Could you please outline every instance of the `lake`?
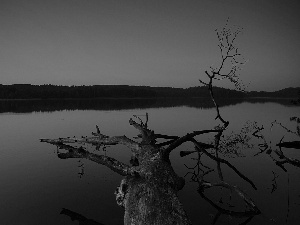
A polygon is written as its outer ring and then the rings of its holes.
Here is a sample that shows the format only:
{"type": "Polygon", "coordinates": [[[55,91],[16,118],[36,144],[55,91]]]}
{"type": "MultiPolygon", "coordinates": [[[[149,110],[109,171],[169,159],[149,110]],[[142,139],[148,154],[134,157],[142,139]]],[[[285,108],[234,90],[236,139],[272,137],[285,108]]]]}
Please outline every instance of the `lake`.
{"type": "MultiPolygon", "coordinates": [[[[0,152],[0,195],[1,199],[0,224],[22,225],[43,224],[78,224],[60,213],[63,207],[105,224],[123,224],[123,209],[117,206],[115,199],[114,192],[122,177],[103,166],[85,160],[71,159],[62,160],[57,157],[57,150],[55,146],[39,142],[41,138],[73,137],[90,136],[91,132],[95,132],[97,124],[102,133],[108,135],[124,135],[133,139],[138,133],[128,122],[135,114],[144,119],[146,111],[149,115],[148,127],[157,133],[181,136],[196,130],[211,129],[219,123],[214,119],[216,114],[210,99],[149,99],[125,100],[100,99],[62,100],[0,101],[0,141],[2,145],[0,152]]],[[[286,164],[287,173],[278,167],[266,152],[256,155],[259,151],[258,144],[262,141],[254,137],[250,140],[254,147],[241,149],[238,157],[233,154],[221,155],[255,183],[258,190],[255,190],[225,165],[221,165],[225,180],[230,184],[239,186],[255,203],[263,214],[254,217],[248,224],[300,224],[300,168],[286,164]]],[[[280,125],[274,125],[271,130],[271,123],[276,120],[291,130],[296,130],[296,123],[290,121],[290,117],[299,115],[299,106],[292,105],[289,100],[255,99],[257,100],[219,100],[222,117],[231,122],[225,135],[229,135],[233,132],[238,133],[247,122],[256,121],[259,126],[263,125],[265,138],[274,151],[282,136],[284,141],[299,141],[299,137],[287,132],[280,125]]],[[[178,193],[181,201],[194,224],[212,224],[217,211],[197,193],[197,183],[191,181],[191,175],[187,174],[185,188],[178,193]]],[[[186,143],[171,153],[171,161],[175,171],[181,176],[186,175],[195,164],[196,153],[183,158],[179,156],[180,151],[194,149],[192,144],[186,143]]],[[[118,145],[99,150],[86,146],[90,151],[108,155],[126,163],[130,160],[130,151],[125,147],[118,145]]],[[[225,206],[239,211],[241,203],[228,193],[220,189],[208,192],[208,196],[220,203],[221,196],[225,206]]],[[[215,224],[242,224],[247,218],[239,219],[222,214],[215,224]]],[[[300,159],[299,149],[282,149],[287,156],[300,159]]],[[[212,168],[216,167],[216,163],[204,157],[202,163],[212,168]]],[[[197,139],[207,143],[212,141],[212,136],[205,135],[197,139]]],[[[217,178],[216,171],[205,178],[214,182],[217,178]]]]}

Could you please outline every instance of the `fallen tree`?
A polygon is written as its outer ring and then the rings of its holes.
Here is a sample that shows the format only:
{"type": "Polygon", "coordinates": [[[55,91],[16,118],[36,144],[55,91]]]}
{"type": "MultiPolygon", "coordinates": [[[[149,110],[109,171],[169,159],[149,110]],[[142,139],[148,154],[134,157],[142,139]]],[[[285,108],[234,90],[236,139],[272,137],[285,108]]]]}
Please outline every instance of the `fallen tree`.
{"type": "MultiPolygon", "coordinates": [[[[122,181],[115,194],[118,205],[125,208],[124,224],[191,224],[177,196],[178,191],[182,189],[185,183],[184,178],[178,176],[173,169],[169,157],[171,151],[186,141],[191,141],[195,136],[206,133],[219,132],[215,130],[211,130],[195,131],[180,138],[175,136],[171,136],[156,134],[151,130],[147,128],[147,123],[138,123],[132,119],[128,123],[140,131],[141,139],[140,144],[124,136],[116,136],[110,137],[100,133],[98,126],[97,133],[93,133],[94,137],[75,138],[41,139],[41,141],[56,145],[60,149],[67,152],[58,152],[59,159],[78,158],[84,158],[106,166],[115,172],[125,177],[122,181]],[[71,143],[82,144],[86,143],[98,146],[103,145],[110,145],[121,144],[129,147],[132,153],[131,165],[127,165],[113,158],[107,156],[90,153],[82,147],[75,147],[65,143],[71,143]],[[156,144],[156,138],[162,138],[170,140],[160,144],[156,144]]],[[[203,148],[209,148],[213,145],[197,142],[203,148]]]]}
{"type": "Polygon", "coordinates": [[[94,133],[95,137],[75,139],[77,138],[43,139],[41,141],[57,145],[59,148],[68,151],[65,153],[59,153],[58,157],[62,159],[73,158],[85,158],[108,167],[120,175],[125,176],[116,192],[117,203],[125,208],[124,224],[190,224],[186,214],[177,196],[177,192],[183,188],[184,184],[184,179],[177,176],[173,170],[169,160],[170,149],[164,149],[155,145],[155,140],[159,135],[155,135],[152,130],[147,129],[146,124],[139,124],[130,119],[130,124],[139,130],[142,136],[142,141],[138,143],[124,136],[119,136],[109,137],[98,132],[94,133]],[[132,165],[130,166],[120,162],[110,157],[91,153],[85,150],[81,147],[77,148],[64,143],[88,143],[96,145],[110,145],[121,144],[129,147],[132,153],[132,165]]]}
{"type": "MultiPolygon", "coordinates": [[[[173,169],[169,158],[170,152],[185,142],[190,141],[194,143],[198,151],[203,152],[218,163],[224,163],[234,170],[242,178],[248,182],[255,188],[255,186],[252,181],[242,174],[225,159],[217,158],[206,151],[206,149],[214,148],[214,145],[204,143],[194,140],[195,136],[207,133],[219,133],[221,130],[206,130],[196,131],[189,133],[182,137],[164,135],[155,133],[147,127],[147,123],[142,122],[138,123],[131,118],[128,122],[140,132],[141,142],[137,142],[124,136],[108,136],[101,133],[97,126],[97,133],[93,133],[93,137],[73,138],[41,139],[41,142],[46,142],[57,146],[59,150],[57,155],[60,159],[79,158],[87,159],[106,166],[115,172],[125,177],[115,192],[117,204],[125,208],[124,224],[191,224],[185,211],[178,198],[178,193],[184,186],[185,182],[184,178],[178,176],[173,169]],[[81,147],[71,146],[74,144],[91,144],[97,146],[122,144],[128,147],[132,153],[131,165],[124,164],[113,158],[106,156],[92,153],[81,147]],[[157,144],[157,138],[167,139],[167,141],[157,144]]],[[[237,188],[229,185],[223,181],[217,186],[222,186],[240,192],[237,188]]],[[[246,214],[254,215],[260,212],[253,203],[252,211],[246,214]]],[[[202,187],[210,187],[214,185],[206,183],[201,183],[202,187]]],[[[245,197],[242,198],[247,202],[251,202],[245,197]]]]}
{"type": "Polygon", "coordinates": [[[124,177],[121,181],[120,185],[115,192],[117,204],[125,208],[124,221],[124,225],[133,224],[153,225],[156,224],[191,224],[189,219],[178,197],[178,192],[185,186],[185,179],[179,176],[175,173],[170,160],[170,155],[172,151],[184,143],[189,142],[193,143],[195,147],[195,151],[181,152],[182,157],[195,152],[204,154],[212,160],[216,162],[217,170],[220,182],[216,183],[211,183],[204,180],[205,172],[201,174],[193,173],[193,178],[199,185],[198,191],[201,196],[218,210],[215,220],[222,214],[228,214],[232,216],[253,218],[252,217],[260,212],[251,199],[246,196],[238,187],[230,184],[224,180],[223,174],[221,168],[221,164],[225,164],[256,190],[255,184],[228,161],[220,157],[220,141],[225,130],[227,129],[229,122],[222,118],[218,105],[214,97],[213,88],[213,80],[228,79],[240,88],[237,73],[239,64],[237,59],[240,55],[236,47],[234,47],[234,42],[240,30],[233,32],[226,25],[221,31],[217,33],[219,39],[222,58],[221,64],[219,68],[211,68],[211,72],[205,71],[209,79],[207,83],[200,81],[203,84],[207,85],[217,113],[216,119],[222,123],[213,129],[207,130],[192,131],[183,136],[171,136],[163,134],[159,134],[148,128],[148,113],[144,122],[139,116],[129,119],[129,124],[139,131],[139,135],[140,141],[133,140],[125,136],[108,136],[100,132],[98,125],[97,132],[90,137],[73,138],[41,139],[41,142],[45,142],[58,146],[57,156],[61,159],[78,158],[87,159],[107,167],[124,177]],[[216,205],[204,196],[204,191],[212,187],[222,187],[238,194],[246,204],[248,209],[246,211],[238,212],[224,209],[216,205]],[[88,143],[97,147],[120,144],[129,148],[132,154],[130,164],[125,164],[113,158],[103,155],[92,153],[81,146],[88,143]],[[196,140],[197,135],[211,134],[215,137],[213,143],[204,143],[196,140]],[[227,74],[221,73],[227,60],[231,60],[233,64],[232,68],[227,74]],[[210,149],[213,153],[209,152],[210,149]]]}

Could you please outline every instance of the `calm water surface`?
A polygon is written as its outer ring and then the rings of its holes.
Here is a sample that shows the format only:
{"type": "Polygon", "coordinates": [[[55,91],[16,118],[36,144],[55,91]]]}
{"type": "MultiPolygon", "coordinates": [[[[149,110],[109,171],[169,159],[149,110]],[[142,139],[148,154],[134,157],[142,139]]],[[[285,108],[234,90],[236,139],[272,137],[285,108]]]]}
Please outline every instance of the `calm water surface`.
{"type": "MultiPolygon", "coordinates": [[[[71,159],[61,160],[56,155],[56,147],[48,144],[39,142],[39,138],[51,138],[88,135],[95,131],[95,125],[99,126],[102,133],[109,135],[125,135],[132,139],[139,133],[127,123],[133,115],[142,115],[149,112],[149,127],[157,133],[182,136],[191,131],[213,128],[217,123],[214,119],[216,114],[210,103],[203,100],[203,104],[180,101],[176,101],[171,103],[163,102],[158,103],[152,100],[134,102],[123,100],[102,102],[83,100],[80,102],[68,101],[52,103],[33,101],[26,101],[18,102],[10,101],[1,103],[0,124],[0,168],[1,172],[0,181],[0,224],[20,224],[24,225],[39,224],[78,224],[78,222],[72,222],[69,217],[60,214],[61,208],[67,208],[104,224],[123,224],[123,211],[115,202],[114,190],[119,185],[121,177],[103,166],[84,160],[71,159]]],[[[300,168],[286,165],[287,173],[275,165],[268,155],[264,154],[253,157],[258,152],[257,148],[242,150],[244,157],[232,157],[226,158],[257,185],[258,191],[253,190],[250,185],[222,165],[225,181],[240,187],[248,194],[261,210],[262,214],[253,218],[249,224],[299,224],[300,218],[300,168]],[[272,188],[275,184],[274,175],[277,189],[272,192],[272,188]]],[[[297,140],[297,136],[288,135],[279,125],[269,129],[272,121],[276,120],[281,122],[291,129],[295,129],[295,125],[288,120],[290,116],[299,116],[299,107],[279,102],[239,102],[225,102],[220,109],[224,118],[231,122],[227,134],[233,131],[237,132],[248,120],[257,122],[264,125],[266,137],[273,145],[279,142],[283,135],[285,141],[297,140]]],[[[187,175],[185,188],[180,192],[180,199],[194,224],[211,224],[217,211],[196,193],[197,186],[187,175]]],[[[188,171],[185,165],[192,167],[195,162],[192,155],[183,158],[179,158],[179,151],[184,150],[193,150],[193,145],[185,144],[171,153],[172,166],[179,175],[184,176],[188,171]]],[[[108,147],[106,152],[100,150],[98,154],[106,154],[128,164],[130,157],[130,151],[122,146],[108,147]]],[[[218,201],[223,194],[223,201],[232,204],[234,200],[230,200],[230,194],[225,194],[219,189],[213,192],[209,192],[210,197],[218,201]]],[[[239,224],[245,221],[222,215],[216,224],[239,224]]],[[[291,157],[300,158],[299,150],[286,149],[286,154],[291,157]]],[[[207,135],[198,139],[207,142],[213,139],[207,135]]],[[[215,163],[203,158],[205,164],[214,167],[215,163]]],[[[215,180],[212,174],[209,179],[215,180]]],[[[97,150],[89,148],[91,152],[97,150]]]]}

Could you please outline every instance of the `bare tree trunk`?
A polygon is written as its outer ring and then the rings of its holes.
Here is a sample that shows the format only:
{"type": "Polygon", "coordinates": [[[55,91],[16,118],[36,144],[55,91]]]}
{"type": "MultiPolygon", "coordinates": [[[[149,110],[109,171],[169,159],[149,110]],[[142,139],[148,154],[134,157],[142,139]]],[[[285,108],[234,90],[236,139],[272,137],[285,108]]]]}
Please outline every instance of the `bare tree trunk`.
{"type": "Polygon", "coordinates": [[[97,133],[93,133],[95,137],[79,138],[40,139],[41,141],[56,145],[60,149],[67,150],[64,152],[58,151],[58,157],[62,159],[73,158],[84,158],[106,166],[124,177],[120,185],[115,192],[117,203],[125,209],[124,222],[125,225],[130,224],[152,224],[191,224],[185,211],[178,197],[178,191],[182,189],[185,183],[184,179],[179,177],[174,171],[169,160],[169,156],[170,150],[155,144],[155,139],[158,137],[172,138],[173,142],[175,137],[171,137],[163,135],[155,135],[153,131],[147,129],[147,124],[137,123],[131,119],[129,123],[140,131],[142,139],[140,143],[134,141],[124,136],[109,137],[100,133],[97,126],[97,133]],[[75,147],[65,143],[74,143],[79,144],[88,143],[96,146],[122,144],[130,148],[133,154],[132,158],[133,166],[127,165],[107,156],[94,154],[89,152],[82,147],[75,147]]]}
{"type": "Polygon", "coordinates": [[[141,148],[141,152],[149,152],[150,154],[146,153],[143,157],[138,157],[139,164],[136,168],[137,176],[128,176],[122,180],[120,187],[116,191],[117,200],[125,209],[124,224],[191,224],[178,198],[177,193],[184,185],[184,179],[177,176],[173,170],[170,163],[165,161],[163,158],[160,150],[151,146],[146,145],[141,148]]]}

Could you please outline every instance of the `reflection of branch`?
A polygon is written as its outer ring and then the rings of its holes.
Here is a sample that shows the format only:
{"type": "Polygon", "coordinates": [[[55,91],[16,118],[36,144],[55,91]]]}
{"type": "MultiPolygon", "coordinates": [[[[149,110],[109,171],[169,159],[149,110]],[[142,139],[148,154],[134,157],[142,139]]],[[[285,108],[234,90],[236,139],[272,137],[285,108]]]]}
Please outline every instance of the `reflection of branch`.
{"type": "Polygon", "coordinates": [[[283,164],[287,163],[297,167],[300,167],[300,161],[297,159],[292,158],[288,157],[285,156],[282,151],[276,150],[275,149],[275,153],[280,157],[278,158],[282,159],[281,161],[277,160],[276,161],[276,165],[280,166],[282,168],[286,171],[287,170],[283,168],[283,164]]]}
{"type": "MultiPolygon", "coordinates": [[[[191,181],[199,183],[198,192],[202,198],[203,198],[218,210],[218,211],[214,218],[213,223],[214,225],[222,214],[226,214],[234,217],[241,218],[248,218],[241,224],[246,224],[251,221],[252,217],[261,213],[260,211],[251,199],[247,197],[245,193],[236,186],[231,185],[225,182],[221,178],[221,182],[217,183],[211,183],[204,181],[204,176],[213,171],[215,171],[203,165],[208,171],[201,170],[200,165],[202,165],[200,158],[203,153],[211,158],[216,161],[220,162],[227,164],[231,168],[240,176],[247,181],[253,186],[253,182],[243,175],[233,166],[225,160],[218,157],[214,156],[209,153],[204,149],[202,149],[197,145],[197,141],[193,140],[193,142],[195,145],[195,149],[198,150],[198,159],[197,163],[194,167],[190,168],[185,165],[188,169],[194,170],[191,172],[187,172],[185,176],[189,174],[192,174],[191,181]],[[239,211],[241,212],[230,210],[223,208],[216,204],[204,194],[205,190],[212,187],[220,187],[228,189],[232,192],[234,192],[244,201],[246,205],[249,209],[244,211],[239,211]]],[[[195,151],[188,151],[187,154],[193,152],[195,151]]],[[[254,186],[255,190],[257,188],[254,186]]],[[[184,153],[186,152],[181,152],[184,153]]]]}
{"type": "Polygon", "coordinates": [[[272,158],[271,154],[272,150],[271,146],[268,144],[266,139],[263,133],[262,134],[262,130],[264,130],[264,126],[262,125],[260,128],[257,123],[258,122],[254,122],[253,124],[253,128],[256,130],[252,133],[252,136],[256,137],[258,139],[262,139],[263,143],[259,143],[258,145],[260,152],[259,152],[253,155],[256,156],[257,156],[265,152],[272,158]]]}
{"type": "MultiPolygon", "coordinates": [[[[203,153],[198,151],[194,151],[192,152],[197,152],[197,158],[193,158],[191,159],[196,160],[196,162],[195,166],[191,167],[188,167],[185,163],[184,165],[188,170],[192,170],[192,172],[187,172],[184,177],[185,177],[190,174],[192,175],[191,178],[192,181],[195,182],[199,183],[201,179],[202,180],[204,179],[202,178],[211,172],[212,172],[215,170],[203,164],[201,160],[201,155],[202,157],[203,153]],[[203,169],[201,168],[202,166],[203,168],[203,169]],[[205,168],[206,170],[206,171],[204,170],[205,168]]],[[[180,153],[184,153],[186,152],[182,152],[180,153]]]]}
{"type": "Polygon", "coordinates": [[[253,147],[253,146],[254,145],[250,144],[251,137],[250,133],[252,132],[252,124],[248,121],[239,132],[233,132],[229,135],[223,136],[222,140],[220,140],[220,148],[219,146],[220,151],[223,155],[230,156],[242,156],[241,150],[247,148],[247,149],[253,147]]]}
{"type": "Polygon", "coordinates": [[[216,214],[212,223],[214,225],[217,221],[221,215],[221,213],[219,210],[216,214]]]}
{"type": "MultiPolygon", "coordinates": [[[[295,135],[299,136],[299,133],[292,130],[291,130],[285,126],[281,123],[275,120],[275,122],[274,120],[271,124],[271,129],[274,125],[274,124],[278,125],[288,132],[289,133],[295,134],[295,135]]],[[[292,122],[294,118],[295,118],[297,117],[292,117],[291,120],[292,122]]],[[[298,122],[297,119],[296,121],[298,122]]]]}
{"type": "Polygon", "coordinates": [[[63,215],[69,216],[72,221],[77,220],[79,223],[79,225],[105,225],[103,224],[98,222],[92,219],[89,219],[84,216],[80,214],[75,212],[68,209],[63,208],[61,212],[59,213],[61,214],[65,214],[63,215]]]}
{"type": "Polygon", "coordinates": [[[203,182],[199,184],[198,193],[207,201],[221,213],[224,214],[230,215],[236,217],[242,218],[243,217],[248,217],[260,214],[261,213],[260,211],[251,199],[247,197],[245,193],[238,188],[237,186],[233,186],[225,182],[216,183],[214,184],[206,182],[203,182]],[[225,188],[237,193],[238,195],[245,203],[250,209],[245,211],[241,212],[230,210],[225,209],[216,204],[211,200],[207,197],[206,197],[204,193],[205,189],[207,189],[213,187],[219,187],[217,186],[225,188]]]}
{"type": "Polygon", "coordinates": [[[245,225],[249,223],[253,218],[253,216],[248,217],[243,223],[239,224],[241,225],[245,225]]]}
{"type": "Polygon", "coordinates": [[[204,153],[205,154],[210,158],[220,163],[224,163],[225,164],[237,173],[240,177],[246,181],[256,190],[258,190],[257,189],[254,183],[248,178],[244,175],[231,164],[226,160],[221,158],[216,157],[207,152],[206,150],[200,147],[195,139],[194,138],[192,142],[194,143],[197,150],[204,153]]]}
{"type": "Polygon", "coordinates": [[[263,143],[265,144],[258,144],[260,152],[259,152],[253,155],[256,156],[263,153],[267,150],[267,154],[270,149],[272,151],[269,147],[267,143],[263,143]]]}
{"type": "Polygon", "coordinates": [[[288,193],[286,194],[288,194],[287,199],[287,212],[286,219],[286,223],[287,225],[290,210],[290,201],[289,186],[289,173],[288,176],[288,183],[287,187],[288,185],[287,189],[288,193]]]}
{"type": "Polygon", "coordinates": [[[81,160],[81,159],[77,162],[81,164],[78,165],[79,170],[78,174],[79,178],[82,178],[84,174],[84,164],[81,160]]]}
{"type": "MultiPolygon", "coordinates": [[[[283,169],[286,173],[287,171],[287,170],[284,166],[285,163],[298,167],[300,167],[300,160],[292,158],[285,156],[285,155],[281,149],[282,148],[289,148],[300,149],[300,141],[298,141],[282,142],[282,141],[284,137],[282,137],[282,138],[278,144],[275,145],[279,147],[280,148],[274,151],[279,158],[281,160],[278,160],[273,157],[272,158],[274,162],[275,160],[276,165],[283,169]]],[[[296,121],[297,123],[297,127],[296,132],[289,129],[281,123],[276,121],[276,120],[271,123],[271,127],[275,126],[274,125],[274,124],[278,125],[289,133],[296,134],[294,135],[300,136],[300,130],[299,126],[300,120],[298,117],[291,117],[290,120],[292,121],[296,121]]]]}
{"type": "Polygon", "coordinates": [[[252,134],[254,137],[264,139],[264,137],[261,133],[261,131],[265,128],[263,126],[259,127],[255,126],[257,125],[255,123],[254,125],[256,129],[252,134]]]}
{"type": "Polygon", "coordinates": [[[273,171],[272,170],[273,176],[272,183],[273,181],[272,186],[272,188],[271,193],[272,193],[277,190],[277,181],[276,180],[279,176],[273,171]]]}

